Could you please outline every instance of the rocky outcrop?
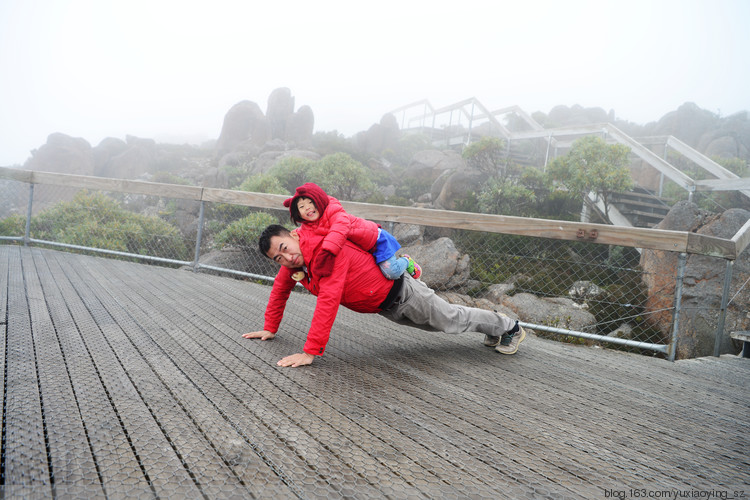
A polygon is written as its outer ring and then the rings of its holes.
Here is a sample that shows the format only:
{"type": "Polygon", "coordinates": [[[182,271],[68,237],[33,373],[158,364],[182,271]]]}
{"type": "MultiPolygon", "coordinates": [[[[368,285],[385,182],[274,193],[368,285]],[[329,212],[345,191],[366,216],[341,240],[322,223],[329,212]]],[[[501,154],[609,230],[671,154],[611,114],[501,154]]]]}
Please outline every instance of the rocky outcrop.
{"type": "Polygon", "coordinates": [[[221,157],[238,148],[241,144],[246,142],[259,147],[266,143],[271,137],[270,125],[268,120],[256,103],[246,100],[236,104],[226,113],[220,134],[215,147],[217,157],[221,157]]]}
{"type": "MultiPolygon", "coordinates": [[[[700,255],[688,255],[684,277],[677,343],[676,358],[681,359],[713,355],[723,288],[726,263],[723,259],[700,255]]],[[[643,278],[648,290],[647,309],[647,320],[662,332],[665,341],[670,338],[678,262],[678,253],[652,250],[644,250],[641,259],[643,278]]],[[[688,231],[727,239],[732,237],[750,217],[750,212],[740,209],[730,209],[719,215],[712,215],[698,208],[695,204],[683,201],[675,205],[657,228],[681,231],[688,231]]],[[[746,250],[734,261],[731,286],[731,302],[726,309],[725,331],[750,330],[750,317],[747,312],[747,305],[750,301],[750,288],[744,285],[750,278],[750,251],[746,250]]],[[[725,334],[720,340],[720,353],[737,353],[739,349],[725,334]]]]}
{"type": "Polygon", "coordinates": [[[397,120],[394,115],[389,113],[383,116],[379,123],[372,125],[367,131],[359,133],[355,137],[355,144],[357,149],[367,154],[376,155],[381,155],[385,151],[395,149],[400,135],[400,131],[397,120]]]}
{"type": "Polygon", "coordinates": [[[85,140],[81,138],[76,138],[60,133],[53,133],[48,136],[47,142],[38,149],[32,152],[32,156],[28,159],[23,168],[31,170],[61,173],[83,175],[94,175],[95,169],[94,154],[91,145],[85,140]]]}
{"type": "Polygon", "coordinates": [[[527,293],[518,293],[512,296],[503,296],[501,304],[511,310],[524,322],[583,332],[595,333],[597,321],[593,314],[581,308],[572,299],[557,297],[540,297],[527,293]]]}
{"type": "Polygon", "coordinates": [[[282,87],[272,91],[268,99],[266,115],[270,126],[271,135],[271,139],[278,139],[285,140],[286,134],[287,124],[294,113],[295,100],[289,88],[282,87]]]}
{"type": "Polygon", "coordinates": [[[470,259],[467,254],[461,254],[456,248],[452,240],[444,237],[425,244],[417,244],[402,248],[401,253],[409,254],[423,269],[422,281],[430,287],[437,290],[447,290],[461,286],[468,280],[470,269],[469,265],[470,259]]]}

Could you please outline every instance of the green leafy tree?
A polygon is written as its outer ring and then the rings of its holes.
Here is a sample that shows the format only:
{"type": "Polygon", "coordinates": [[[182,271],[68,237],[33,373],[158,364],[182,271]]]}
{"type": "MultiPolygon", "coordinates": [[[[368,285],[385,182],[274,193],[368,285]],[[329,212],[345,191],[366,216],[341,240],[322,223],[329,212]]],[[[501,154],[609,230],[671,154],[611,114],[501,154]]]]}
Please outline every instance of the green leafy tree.
{"type": "Polygon", "coordinates": [[[605,208],[605,216],[609,218],[609,202],[611,193],[622,192],[632,189],[634,184],[628,167],[630,148],[620,144],[608,145],[603,139],[593,136],[587,136],[575,141],[569,153],[565,156],[557,158],[549,165],[548,171],[552,179],[563,185],[570,191],[578,194],[581,199],[593,190],[602,200],[605,208]]]}
{"type": "Polygon", "coordinates": [[[243,191],[260,193],[279,194],[285,195],[289,192],[284,188],[279,180],[276,176],[269,173],[263,174],[256,174],[248,178],[239,186],[239,190],[243,191]]]}
{"type": "Polygon", "coordinates": [[[507,156],[505,147],[505,143],[502,139],[491,137],[482,137],[484,138],[470,144],[463,149],[462,156],[466,161],[468,165],[492,176],[503,178],[507,176],[507,156]]]}
{"type": "Polygon", "coordinates": [[[310,171],[316,162],[307,158],[295,157],[286,157],[275,164],[268,172],[276,177],[282,187],[286,190],[286,194],[293,194],[297,187],[307,182],[310,177],[310,171]]]}
{"type": "Polygon", "coordinates": [[[310,173],[310,178],[330,195],[342,200],[356,200],[359,194],[365,197],[374,189],[371,171],[346,153],[337,153],[327,156],[316,162],[310,173]]]}
{"type": "Polygon", "coordinates": [[[479,208],[482,213],[501,214],[519,216],[535,216],[534,210],[536,201],[535,192],[524,186],[507,179],[501,179],[494,177],[489,179],[482,189],[477,198],[479,208]]]}

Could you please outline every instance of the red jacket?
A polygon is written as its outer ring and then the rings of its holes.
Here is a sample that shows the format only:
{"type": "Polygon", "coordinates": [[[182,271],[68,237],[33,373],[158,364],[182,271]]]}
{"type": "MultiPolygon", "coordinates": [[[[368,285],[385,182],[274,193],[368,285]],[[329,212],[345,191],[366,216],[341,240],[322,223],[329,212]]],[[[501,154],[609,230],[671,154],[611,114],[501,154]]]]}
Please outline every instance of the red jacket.
{"type": "MultiPolygon", "coordinates": [[[[300,283],[317,298],[316,306],[304,348],[304,352],[315,355],[323,355],[340,304],[360,313],[376,313],[380,311],[379,307],[385,299],[394,282],[385,278],[370,253],[366,252],[349,242],[345,242],[336,258],[332,275],[323,279],[310,274],[309,269],[300,283]]],[[[288,297],[297,282],[291,277],[296,270],[282,266],[275,279],[266,310],[264,330],[276,333],[281,322],[288,297]]],[[[311,234],[300,234],[300,246],[305,262],[313,262],[323,247],[323,237],[311,234]]]]}
{"type": "Polygon", "coordinates": [[[371,221],[353,216],[345,212],[340,202],[335,198],[330,196],[321,188],[315,184],[308,182],[298,187],[293,196],[284,201],[284,206],[289,207],[292,221],[301,225],[297,232],[309,232],[324,237],[323,249],[328,251],[337,256],[347,239],[366,251],[371,251],[377,242],[379,225],[371,221]],[[312,222],[308,222],[303,219],[296,208],[297,200],[302,197],[311,198],[320,215],[319,220],[312,222]]]}
{"type": "Polygon", "coordinates": [[[374,222],[348,214],[336,198],[329,196],[327,207],[316,222],[304,222],[298,229],[298,233],[311,233],[324,237],[322,248],[337,256],[347,239],[365,251],[370,251],[377,242],[379,225],[374,222]]]}

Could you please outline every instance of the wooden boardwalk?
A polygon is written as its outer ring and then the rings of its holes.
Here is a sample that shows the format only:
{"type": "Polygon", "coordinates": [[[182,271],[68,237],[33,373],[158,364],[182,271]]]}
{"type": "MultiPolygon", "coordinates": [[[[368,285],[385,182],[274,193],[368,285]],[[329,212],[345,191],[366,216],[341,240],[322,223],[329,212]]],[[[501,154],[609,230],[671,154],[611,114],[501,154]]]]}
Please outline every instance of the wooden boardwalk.
{"type": "Polygon", "coordinates": [[[272,341],[244,340],[240,334],[260,328],[269,286],[185,271],[33,248],[0,246],[3,400],[1,491],[6,498],[489,498],[674,498],[674,493],[729,495],[741,490],[750,498],[750,360],[729,356],[675,362],[603,349],[567,345],[530,336],[515,356],[503,356],[483,346],[479,334],[445,335],[396,325],[376,315],[362,315],[341,309],[326,354],[311,366],[298,369],[276,367],[277,359],[300,350],[314,309],[314,296],[294,292],[280,334],[272,341]]]}

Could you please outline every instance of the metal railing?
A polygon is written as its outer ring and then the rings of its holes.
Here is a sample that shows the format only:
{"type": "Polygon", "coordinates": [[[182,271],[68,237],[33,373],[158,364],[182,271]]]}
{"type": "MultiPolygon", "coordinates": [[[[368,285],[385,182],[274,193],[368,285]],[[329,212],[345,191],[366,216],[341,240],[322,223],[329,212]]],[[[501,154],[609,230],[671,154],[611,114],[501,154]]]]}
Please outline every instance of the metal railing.
{"type": "MultiPolygon", "coordinates": [[[[731,290],[732,263],[750,243],[750,221],[730,240],[685,232],[416,208],[344,202],[345,209],[354,215],[377,221],[393,232],[408,251],[418,252],[430,286],[441,292],[458,291],[479,301],[499,283],[510,288],[500,305],[521,308],[525,299],[552,309],[542,320],[522,317],[521,324],[536,331],[587,341],[601,342],[637,350],[654,351],[675,359],[686,257],[690,254],[724,259],[726,263],[715,349],[717,354],[724,331],[724,317],[735,290],[731,290]],[[644,270],[639,266],[639,249],[677,255],[676,271],[644,270]],[[650,318],[672,316],[669,332],[655,330],[650,318]],[[673,287],[653,288],[646,296],[641,288],[645,278],[654,283],[677,284],[673,287]],[[443,240],[442,254],[433,254],[424,248],[443,240]],[[441,274],[447,262],[454,267],[448,274],[441,274]],[[583,296],[573,293],[576,287],[587,289],[583,296]],[[619,336],[626,325],[632,334],[619,336]]],[[[220,273],[252,279],[272,280],[276,267],[256,251],[256,238],[243,236],[256,233],[269,222],[286,222],[289,213],[281,205],[286,196],[189,186],[0,168],[4,201],[0,206],[0,241],[47,246],[220,273]],[[75,225],[62,215],[70,212],[76,217],[75,225]]]]}

